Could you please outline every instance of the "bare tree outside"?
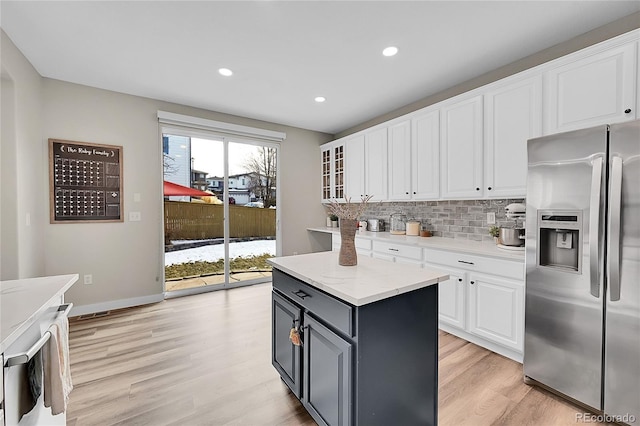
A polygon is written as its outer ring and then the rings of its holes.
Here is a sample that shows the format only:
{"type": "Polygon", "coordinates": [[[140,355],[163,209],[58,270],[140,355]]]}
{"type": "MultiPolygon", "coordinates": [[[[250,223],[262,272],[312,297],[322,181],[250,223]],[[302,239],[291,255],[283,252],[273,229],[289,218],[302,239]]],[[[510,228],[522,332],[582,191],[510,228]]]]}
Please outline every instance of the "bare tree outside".
{"type": "Polygon", "coordinates": [[[178,170],[178,166],[177,166],[174,158],[166,153],[163,153],[163,166],[164,176],[169,176],[175,174],[178,170]]]}
{"type": "Polygon", "coordinates": [[[256,195],[256,197],[263,201],[265,209],[276,204],[276,178],[277,164],[276,148],[263,147],[257,147],[256,151],[252,156],[248,158],[244,165],[250,174],[249,190],[256,195]]]}

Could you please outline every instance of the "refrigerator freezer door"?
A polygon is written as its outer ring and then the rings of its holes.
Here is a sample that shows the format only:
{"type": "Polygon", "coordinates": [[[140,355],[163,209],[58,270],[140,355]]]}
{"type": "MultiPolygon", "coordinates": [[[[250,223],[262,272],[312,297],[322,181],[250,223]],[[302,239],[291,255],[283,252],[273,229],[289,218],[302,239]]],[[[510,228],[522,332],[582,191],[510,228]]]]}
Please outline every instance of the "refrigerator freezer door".
{"type": "MultiPolygon", "coordinates": [[[[605,351],[604,413],[614,416],[633,416],[640,420],[640,120],[628,123],[612,125],[610,133],[610,150],[611,176],[608,227],[611,231],[608,237],[607,277],[605,351]]],[[[623,422],[629,423],[620,417],[623,422]]]]}
{"type": "Polygon", "coordinates": [[[604,222],[599,219],[605,217],[605,192],[607,126],[593,128],[534,139],[528,142],[528,160],[526,228],[526,295],[524,375],[596,409],[601,409],[603,322],[603,284],[604,222]],[[542,221],[576,217],[579,229],[570,229],[569,223],[563,226],[560,219],[556,227],[541,227],[542,221]],[[572,247],[558,245],[554,233],[570,233],[574,234],[572,247]],[[566,258],[576,262],[568,262],[574,267],[567,267],[566,258]]]}

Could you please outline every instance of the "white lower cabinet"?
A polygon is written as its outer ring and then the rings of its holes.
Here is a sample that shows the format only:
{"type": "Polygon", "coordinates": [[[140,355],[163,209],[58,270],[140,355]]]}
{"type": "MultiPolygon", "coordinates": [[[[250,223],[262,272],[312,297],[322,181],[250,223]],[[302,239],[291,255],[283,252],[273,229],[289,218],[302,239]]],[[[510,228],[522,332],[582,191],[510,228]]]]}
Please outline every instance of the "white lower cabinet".
{"type": "MultiPolygon", "coordinates": [[[[372,241],[367,238],[361,238],[356,235],[354,242],[356,247],[356,253],[361,256],[372,257],[372,241]]],[[[341,244],[341,234],[332,234],[332,251],[339,251],[341,244]]]]}
{"type": "Polygon", "coordinates": [[[467,280],[467,273],[463,270],[444,268],[439,265],[435,265],[425,264],[425,266],[444,271],[449,274],[449,280],[439,283],[439,321],[461,329],[465,329],[466,284],[467,280]]]}
{"type": "Polygon", "coordinates": [[[377,241],[373,240],[373,257],[376,258],[388,260],[400,263],[414,264],[422,266],[423,263],[422,258],[422,248],[411,245],[383,242],[385,241],[377,241]]]}
{"type": "Polygon", "coordinates": [[[439,284],[439,323],[441,329],[517,361],[521,363],[523,355],[524,317],[524,262],[498,259],[488,257],[462,254],[442,250],[424,249],[425,267],[447,271],[451,278],[447,281],[439,284]]]}
{"type": "Polygon", "coordinates": [[[519,352],[523,352],[524,312],[524,286],[522,282],[510,280],[488,275],[470,273],[469,277],[468,308],[468,331],[519,352]]]}

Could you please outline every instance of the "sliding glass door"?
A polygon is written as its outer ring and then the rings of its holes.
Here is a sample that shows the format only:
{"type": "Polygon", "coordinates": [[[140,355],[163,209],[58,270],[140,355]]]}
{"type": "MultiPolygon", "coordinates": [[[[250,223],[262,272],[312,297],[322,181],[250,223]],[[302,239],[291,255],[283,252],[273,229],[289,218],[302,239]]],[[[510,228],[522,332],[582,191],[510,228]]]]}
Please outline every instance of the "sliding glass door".
{"type": "Polygon", "coordinates": [[[170,297],[269,281],[271,277],[271,269],[265,260],[276,255],[278,208],[277,174],[278,144],[232,138],[176,128],[163,128],[164,180],[165,293],[170,297]]]}

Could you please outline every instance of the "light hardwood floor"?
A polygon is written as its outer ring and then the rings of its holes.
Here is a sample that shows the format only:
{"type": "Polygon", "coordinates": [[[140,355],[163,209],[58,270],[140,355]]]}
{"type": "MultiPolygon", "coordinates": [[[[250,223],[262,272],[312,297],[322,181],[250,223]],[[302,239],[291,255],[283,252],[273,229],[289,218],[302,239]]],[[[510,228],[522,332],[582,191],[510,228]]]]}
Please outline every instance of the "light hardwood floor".
{"type": "MultiPolygon", "coordinates": [[[[263,284],[167,300],[157,304],[111,312],[108,316],[93,319],[71,320],[70,333],[71,367],[74,386],[67,414],[68,426],[101,425],[316,425],[271,367],[270,310],[271,284],[263,284]]],[[[439,332],[439,425],[576,425],[576,414],[584,411],[538,388],[522,383],[522,365],[446,333],[439,332]]]]}

